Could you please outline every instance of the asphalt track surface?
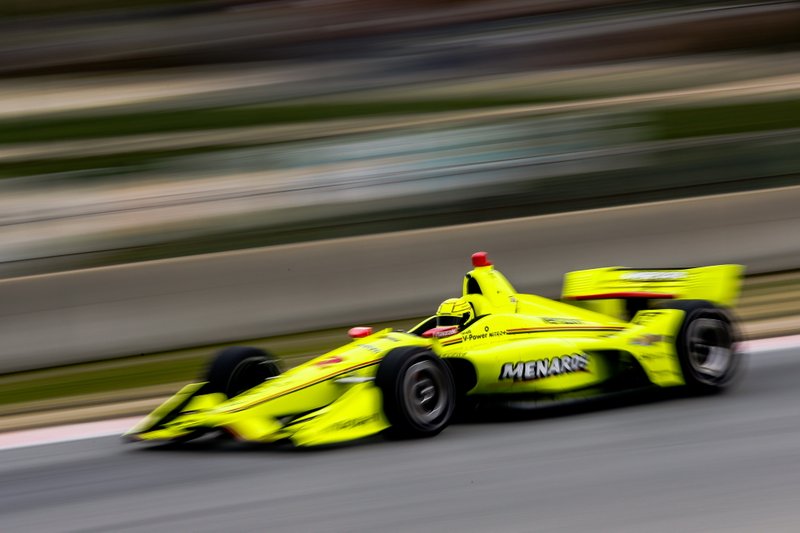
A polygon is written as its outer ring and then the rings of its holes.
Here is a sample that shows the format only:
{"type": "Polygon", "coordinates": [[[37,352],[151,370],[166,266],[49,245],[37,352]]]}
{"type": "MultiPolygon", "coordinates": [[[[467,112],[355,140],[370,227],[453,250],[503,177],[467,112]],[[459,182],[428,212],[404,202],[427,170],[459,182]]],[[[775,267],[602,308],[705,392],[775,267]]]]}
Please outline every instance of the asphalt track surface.
{"type": "Polygon", "coordinates": [[[458,424],[432,440],[401,442],[369,441],[347,446],[309,451],[256,447],[195,445],[177,449],[124,445],[113,437],[0,451],[0,530],[17,532],[82,531],[272,531],[532,531],[797,531],[800,518],[797,496],[800,491],[800,358],[796,348],[756,353],[748,358],[748,369],[738,385],[726,394],[710,397],[635,398],[603,404],[541,412],[515,420],[458,424]]]}

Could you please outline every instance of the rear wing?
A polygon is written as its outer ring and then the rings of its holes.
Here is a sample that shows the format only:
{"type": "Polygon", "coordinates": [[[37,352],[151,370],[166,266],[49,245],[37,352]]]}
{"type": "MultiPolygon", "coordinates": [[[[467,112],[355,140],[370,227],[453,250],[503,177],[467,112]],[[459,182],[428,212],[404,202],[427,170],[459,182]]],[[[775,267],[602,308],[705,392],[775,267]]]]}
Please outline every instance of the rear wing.
{"type": "Polygon", "coordinates": [[[744,267],[732,264],[680,269],[633,269],[621,267],[608,267],[570,272],[565,275],[561,299],[611,316],[624,316],[626,308],[630,314],[647,306],[647,301],[657,299],[691,299],[706,300],[723,307],[733,307],[738,299],[744,267]]]}

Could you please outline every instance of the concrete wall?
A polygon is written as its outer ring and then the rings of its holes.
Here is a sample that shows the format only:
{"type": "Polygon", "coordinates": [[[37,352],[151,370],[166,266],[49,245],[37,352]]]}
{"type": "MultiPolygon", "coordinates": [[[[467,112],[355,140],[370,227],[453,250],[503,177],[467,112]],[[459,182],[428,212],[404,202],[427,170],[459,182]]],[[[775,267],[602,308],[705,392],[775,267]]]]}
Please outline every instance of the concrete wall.
{"type": "Polygon", "coordinates": [[[470,269],[469,255],[484,249],[520,291],[556,295],[564,271],[598,266],[665,267],[734,262],[746,264],[752,273],[800,267],[800,187],[788,188],[451,227],[291,245],[6,280],[0,282],[0,373],[329,327],[427,314],[445,297],[459,294],[462,274],[470,269]]]}

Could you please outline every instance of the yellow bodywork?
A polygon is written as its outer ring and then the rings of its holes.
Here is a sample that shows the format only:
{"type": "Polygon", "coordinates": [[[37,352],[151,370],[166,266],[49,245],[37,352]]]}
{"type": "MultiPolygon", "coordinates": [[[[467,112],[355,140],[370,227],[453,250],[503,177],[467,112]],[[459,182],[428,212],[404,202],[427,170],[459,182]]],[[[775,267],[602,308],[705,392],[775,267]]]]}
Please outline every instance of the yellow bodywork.
{"type": "Polygon", "coordinates": [[[424,338],[410,336],[401,343],[397,332],[387,329],[348,344],[292,369],[231,399],[219,393],[203,394],[203,382],[188,385],[129,431],[126,436],[134,440],[172,440],[207,431],[222,430],[241,440],[259,442],[289,440],[298,445],[317,445],[345,441],[380,432],[389,425],[382,412],[380,391],[372,383],[383,353],[392,347],[414,345],[426,346],[430,343],[424,338]]]}
{"type": "Polygon", "coordinates": [[[463,328],[437,332],[435,314],[407,332],[384,330],[351,342],[230,399],[219,393],[206,394],[203,382],[189,384],[127,433],[127,437],[139,440],[174,440],[220,429],[246,441],[269,442],[288,440],[302,447],[340,442],[378,433],[389,427],[382,405],[382,393],[373,380],[383,357],[395,348],[414,346],[431,350],[450,366],[460,391],[468,395],[554,397],[594,392],[631,369],[641,369],[649,383],[663,387],[684,384],[674,342],[684,318],[683,310],[648,308],[631,311],[630,299],[704,299],[720,307],[732,307],[737,299],[743,267],[733,264],[689,269],[641,270],[616,267],[578,271],[566,274],[562,302],[518,292],[490,263],[475,267],[465,276],[461,298],[472,308],[471,319],[463,328]]]}

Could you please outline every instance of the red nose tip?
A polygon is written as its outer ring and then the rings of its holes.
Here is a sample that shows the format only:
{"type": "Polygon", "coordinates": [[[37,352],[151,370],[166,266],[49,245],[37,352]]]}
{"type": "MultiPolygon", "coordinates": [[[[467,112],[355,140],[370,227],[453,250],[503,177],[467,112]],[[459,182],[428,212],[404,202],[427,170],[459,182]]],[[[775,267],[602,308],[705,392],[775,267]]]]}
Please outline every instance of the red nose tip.
{"type": "Polygon", "coordinates": [[[492,264],[488,257],[488,252],[477,252],[472,255],[472,263],[473,267],[482,267],[491,266],[492,264]]]}

